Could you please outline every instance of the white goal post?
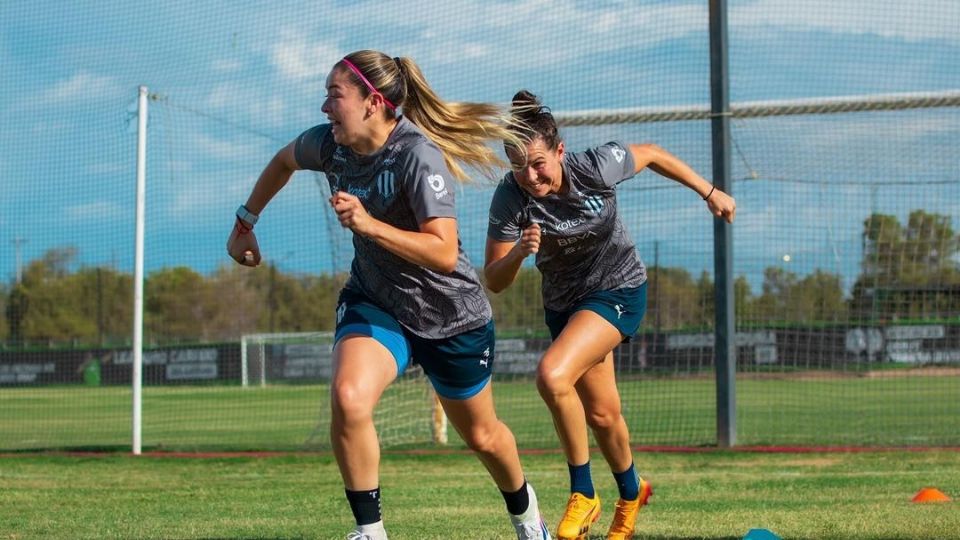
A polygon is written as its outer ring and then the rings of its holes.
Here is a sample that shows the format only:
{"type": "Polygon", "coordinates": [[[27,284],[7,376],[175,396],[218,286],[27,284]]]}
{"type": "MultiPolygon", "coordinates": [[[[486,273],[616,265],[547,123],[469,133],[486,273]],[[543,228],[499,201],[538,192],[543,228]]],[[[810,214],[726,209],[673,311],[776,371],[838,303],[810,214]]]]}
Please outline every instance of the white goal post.
{"type": "Polygon", "coordinates": [[[333,332],[305,332],[303,333],[270,333],[246,334],[241,337],[241,384],[245,387],[253,385],[266,386],[269,372],[277,374],[270,379],[286,380],[299,378],[330,379],[333,332]]]}

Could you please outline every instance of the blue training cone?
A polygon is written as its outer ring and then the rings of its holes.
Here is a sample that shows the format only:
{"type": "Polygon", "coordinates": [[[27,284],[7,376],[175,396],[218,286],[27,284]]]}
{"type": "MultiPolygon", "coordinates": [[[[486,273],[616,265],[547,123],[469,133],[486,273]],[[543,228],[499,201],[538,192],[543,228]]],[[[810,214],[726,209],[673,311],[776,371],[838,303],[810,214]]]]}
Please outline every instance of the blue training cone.
{"type": "Polygon", "coordinates": [[[779,536],[767,529],[754,528],[749,530],[742,540],[782,540],[779,536]]]}

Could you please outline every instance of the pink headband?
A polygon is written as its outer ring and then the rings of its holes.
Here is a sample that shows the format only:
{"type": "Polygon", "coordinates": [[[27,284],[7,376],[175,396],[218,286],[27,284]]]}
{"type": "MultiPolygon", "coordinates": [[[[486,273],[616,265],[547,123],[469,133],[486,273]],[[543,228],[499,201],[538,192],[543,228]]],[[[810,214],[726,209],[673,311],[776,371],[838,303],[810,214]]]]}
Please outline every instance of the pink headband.
{"type": "Polygon", "coordinates": [[[396,106],[371,84],[371,83],[351,61],[345,57],[341,60],[345,64],[360,78],[367,87],[371,93],[380,95],[384,102],[391,110],[395,110],[396,106]]]}

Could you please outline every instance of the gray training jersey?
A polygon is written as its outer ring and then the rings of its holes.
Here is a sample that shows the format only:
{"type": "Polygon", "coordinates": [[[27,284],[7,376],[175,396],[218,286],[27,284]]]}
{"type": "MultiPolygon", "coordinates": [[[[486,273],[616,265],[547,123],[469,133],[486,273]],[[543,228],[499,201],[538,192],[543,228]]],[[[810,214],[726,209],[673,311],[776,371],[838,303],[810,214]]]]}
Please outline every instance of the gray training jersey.
{"type": "Polygon", "coordinates": [[[506,174],[498,186],[491,202],[488,235],[493,241],[517,242],[524,227],[537,222],[541,229],[541,243],[536,258],[536,265],[542,273],[542,294],[545,307],[555,311],[567,311],[587,295],[598,291],[637,287],[646,282],[646,270],[619,218],[615,188],[618,183],[634,176],[635,166],[632,155],[624,144],[612,142],[580,153],[566,153],[562,164],[563,176],[569,187],[567,193],[555,193],[539,199],[531,196],[519,186],[511,173],[506,174]]]}
{"type": "MultiPolygon", "coordinates": [[[[419,231],[419,224],[433,217],[456,217],[453,178],[445,164],[441,151],[412,123],[402,117],[383,147],[377,153],[367,156],[357,155],[348,147],[335,144],[329,124],[314,126],[299,136],[295,146],[296,161],[301,168],[325,172],[332,191],[343,191],[357,196],[372,217],[404,231],[419,231]]],[[[475,271],[458,242],[458,257],[455,269],[451,274],[439,273],[407,261],[361,235],[353,234],[353,243],[355,252],[346,288],[362,293],[397,319],[399,323],[415,334],[428,339],[447,338],[485,325],[492,317],[492,310],[475,271]]]]}

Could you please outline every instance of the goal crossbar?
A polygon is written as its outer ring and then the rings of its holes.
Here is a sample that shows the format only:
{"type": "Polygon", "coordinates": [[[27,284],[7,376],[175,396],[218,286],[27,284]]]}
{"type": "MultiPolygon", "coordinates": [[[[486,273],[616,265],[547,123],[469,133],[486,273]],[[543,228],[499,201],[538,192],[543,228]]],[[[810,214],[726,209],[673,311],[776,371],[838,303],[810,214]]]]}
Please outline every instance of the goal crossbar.
{"type": "MultiPolygon", "coordinates": [[[[960,106],[960,89],[933,93],[906,93],[848,96],[791,100],[780,100],[732,103],[729,116],[733,118],[749,118],[812,114],[831,114],[868,111],[886,111],[960,106]]],[[[554,113],[559,126],[586,126],[631,123],[645,123],[696,120],[708,120],[714,116],[708,106],[695,105],[686,107],[652,107],[605,110],[601,109],[554,113]]]]}

